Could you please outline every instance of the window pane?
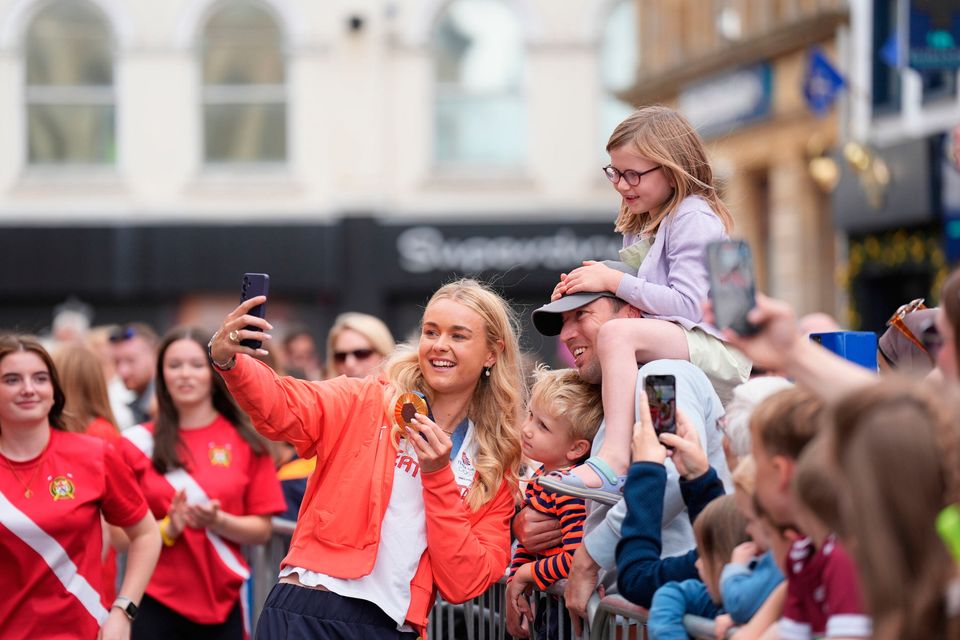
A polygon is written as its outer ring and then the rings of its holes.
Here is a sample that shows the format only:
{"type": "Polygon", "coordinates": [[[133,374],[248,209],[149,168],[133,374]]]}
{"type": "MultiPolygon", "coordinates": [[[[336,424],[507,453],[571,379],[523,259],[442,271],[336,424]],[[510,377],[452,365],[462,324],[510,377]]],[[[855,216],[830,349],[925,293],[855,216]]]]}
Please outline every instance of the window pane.
{"type": "Polygon", "coordinates": [[[637,49],[637,20],[634,2],[630,0],[622,0],[613,9],[607,19],[603,34],[600,53],[602,85],[606,90],[612,92],[626,89],[634,83],[638,60],[637,49]]]}
{"type": "Polygon", "coordinates": [[[204,107],[205,155],[207,162],[249,163],[266,162],[283,162],[286,157],[286,113],[285,104],[268,104],[227,105],[209,104],[204,107]]]}
{"type": "Polygon", "coordinates": [[[25,42],[26,64],[26,81],[28,85],[91,86],[113,85],[112,51],[112,37],[106,22],[96,10],[86,3],[67,1],[54,4],[45,9],[35,18],[26,35],[25,42]]]}
{"type": "Polygon", "coordinates": [[[436,105],[436,137],[435,156],[438,163],[456,162],[462,164],[498,165],[515,165],[521,161],[526,147],[523,104],[518,100],[508,96],[487,98],[467,97],[453,97],[441,98],[436,105]]]}
{"type": "Polygon", "coordinates": [[[497,0],[458,0],[452,3],[436,28],[433,36],[437,80],[441,83],[455,84],[466,90],[487,92],[498,91],[518,87],[522,80],[523,44],[519,25],[510,9],[497,0]]]}
{"type": "Polygon", "coordinates": [[[448,163],[478,165],[515,166],[522,163],[526,147],[526,115],[522,92],[524,57],[522,34],[515,16],[507,5],[497,0],[455,0],[438,22],[433,34],[433,42],[436,88],[435,111],[435,161],[440,164],[448,163]]]}
{"type": "Polygon", "coordinates": [[[35,105],[28,106],[28,160],[32,163],[71,163],[82,164],[113,163],[115,159],[114,136],[115,110],[112,105],[35,105]]]}
{"type": "Polygon", "coordinates": [[[207,85],[284,84],[284,65],[281,34],[273,18],[261,6],[246,2],[235,2],[223,8],[210,19],[205,30],[202,44],[203,56],[203,81],[207,85]]]}

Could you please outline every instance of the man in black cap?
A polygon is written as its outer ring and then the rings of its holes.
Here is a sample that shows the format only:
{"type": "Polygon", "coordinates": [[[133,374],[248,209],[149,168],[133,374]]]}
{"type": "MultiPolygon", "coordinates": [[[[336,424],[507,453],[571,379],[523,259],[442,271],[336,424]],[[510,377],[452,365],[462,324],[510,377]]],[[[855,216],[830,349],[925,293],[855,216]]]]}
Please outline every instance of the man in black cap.
{"type": "MultiPolygon", "coordinates": [[[[562,297],[535,310],[532,315],[534,325],[542,335],[558,336],[574,357],[575,366],[584,381],[601,385],[602,373],[596,349],[597,336],[602,325],[613,318],[640,318],[642,312],[609,292],[579,292],[562,297]]],[[[616,592],[616,545],[620,538],[620,528],[627,510],[623,500],[611,508],[588,500],[583,542],[574,557],[565,594],[568,609],[575,615],[585,619],[587,601],[602,583],[607,593],[616,592]]],[[[696,429],[709,462],[725,486],[730,487],[729,473],[723,453],[720,431],[716,427],[716,422],[723,414],[722,404],[705,374],[689,362],[677,360],[658,360],[643,365],[638,372],[638,400],[642,378],[648,375],[670,374],[676,376],[677,406],[696,429]]],[[[692,529],[679,488],[679,475],[669,459],[664,465],[667,469],[667,484],[663,502],[662,553],[664,557],[685,553],[695,546],[692,529]]],[[[528,549],[535,551],[559,542],[559,522],[525,507],[514,520],[514,531],[528,549]]],[[[606,266],[628,273],[635,273],[634,269],[621,262],[605,261],[606,266]]],[[[595,451],[602,444],[605,428],[602,424],[593,443],[595,451]]]]}

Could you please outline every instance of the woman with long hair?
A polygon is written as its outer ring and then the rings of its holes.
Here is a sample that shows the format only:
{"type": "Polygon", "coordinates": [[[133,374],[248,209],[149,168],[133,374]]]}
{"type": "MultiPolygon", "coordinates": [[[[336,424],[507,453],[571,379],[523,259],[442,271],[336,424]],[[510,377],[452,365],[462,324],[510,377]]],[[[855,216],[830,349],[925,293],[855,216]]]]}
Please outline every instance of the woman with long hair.
{"type": "Polygon", "coordinates": [[[56,350],[53,356],[66,397],[66,402],[63,415],[66,426],[69,431],[85,433],[115,442],[119,439],[120,433],[111,407],[101,362],[97,355],[87,347],[77,344],[63,347],[56,350]]]}
{"type": "MultiPolygon", "coordinates": [[[[116,445],[121,437],[111,408],[101,362],[94,352],[81,344],[69,344],[55,350],[53,357],[66,400],[62,416],[66,430],[98,437],[116,445]]],[[[115,546],[125,551],[127,542],[124,536],[105,525],[102,590],[106,599],[112,601],[116,594],[117,563],[115,546]]]]}
{"type": "Polygon", "coordinates": [[[0,638],[41,638],[65,637],[112,640],[130,638],[130,622],[137,614],[137,607],[158,557],[161,542],[157,527],[131,471],[113,446],[101,439],[65,430],[63,415],[66,399],[52,358],[33,336],[4,336],[0,338],[0,567],[0,638]],[[117,599],[111,602],[103,596],[101,557],[102,539],[101,518],[122,529],[130,541],[125,575],[117,599]]]}
{"type": "Polygon", "coordinates": [[[244,633],[241,588],[249,573],[240,545],[265,543],[271,535],[270,515],[284,511],[284,502],[267,448],[209,364],[205,350],[205,337],[199,329],[183,327],[171,330],[160,343],[157,361],[156,386],[158,413],[156,421],[124,430],[122,452],[136,475],[154,515],[160,519],[159,529],[164,542],[159,565],[147,588],[133,632],[135,640],[156,638],[241,639],[244,633]]]}
{"type": "Polygon", "coordinates": [[[462,280],[441,287],[425,306],[417,347],[396,352],[386,364],[383,375],[312,382],[279,377],[252,357],[255,351],[239,343],[246,338],[270,340],[266,334],[244,328],[250,325],[269,332],[270,324],[247,313],[266,300],[262,295],[243,303],[228,315],[210,344],[210,356],[232,392],[263,434],[293,443],[302,457],[318,456],[317,469],[310,478],[289,553],[281,563],[280,580],[267,599],[257,630],[257,638],[415,638],[423,633],[437,591],[450,602],[462,602],[480,594],[504,575],[510,552],[509,523],[519,491],[517,472],[520,455],[519,427],[523,395],[515,317],[502,297],[474,280],[462,280]]]}
{"type": "Polygon", "coordinates": [[[841,486],[840,517],[844,535],[854,541],[849,546],[856,561],[867,606],[874,621],[874,639],[883,640],[947,639],[960,637],[960,541],[960,442],[960,400],[957,389],[893,378],[883,380],[848,396],[835,407],[830,442],[841,486]],[[941,524],[951,519],[943,513],[953,513],[952,527],[941,524]]]}

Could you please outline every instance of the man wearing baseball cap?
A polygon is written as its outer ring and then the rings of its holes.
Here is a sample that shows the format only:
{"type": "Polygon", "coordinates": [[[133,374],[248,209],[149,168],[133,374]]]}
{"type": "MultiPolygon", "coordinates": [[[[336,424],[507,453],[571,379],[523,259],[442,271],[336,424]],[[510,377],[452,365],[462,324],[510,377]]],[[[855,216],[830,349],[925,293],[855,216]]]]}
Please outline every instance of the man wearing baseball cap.
{"type": "MultiPolygon", "coordinates": [[[[640,318],[642,312],[609,292],[579,292],[562,297],[535,310],[532,315],[533,325],[544,336],[557,336],[573,356],[575,366],[584,381],[601,385],[602,372],[596,349],[597,336],[602,325],[613,318],[640,318]]],[[[565,594],[568,608],[575,617],[585,618],[586,603],[599,584],[603,584],[608,594],[617,591],[616,548],[627,506],[622,500],[612,507],[588,500],[583,542],[574,557],[565,594]]],[[[697,430],[710,464],[728,489],[730,485],[729,474],[723,453],[720,433],[715,422],[724,414],[719,398],[704,373],[689,362],[677,360],[658,360],[643,365],[638,371],[637,400],[642,389],[642,379],[647,375],[671,374],[676,378],[677,406],[697,430]]],[[[679,487],[679,475],[669,458],[665,463],[667,482],[663,503],[661,538],[663,557],[686,553],[695,546],[692,529],[679,487]]],[[[525,507],[514,520],[514,531],[524,545],[533,552],[559,541],[559,522],[525,507]]],[[[628,273],[636,272],[623,262],[605,261],[606,266],[628,273]]],[[[592,444],[595,450],[600,448],[606,427],[602,424],[592,444]]]]}

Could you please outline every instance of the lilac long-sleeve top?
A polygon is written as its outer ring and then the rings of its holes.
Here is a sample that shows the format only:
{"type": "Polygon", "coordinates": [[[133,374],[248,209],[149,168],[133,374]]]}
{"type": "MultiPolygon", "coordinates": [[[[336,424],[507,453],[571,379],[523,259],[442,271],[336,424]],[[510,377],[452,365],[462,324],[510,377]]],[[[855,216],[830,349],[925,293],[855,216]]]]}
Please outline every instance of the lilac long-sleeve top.
{"type": "MultiPolygon", "coordinates": [[[[706,245],[711,242],[729,239],[723,223],[705,200],[699,196],[688,196],[660,224],[653,243],[638,270],[637,277],[625,273],[615,295],[641,310],[646,317],[676,322],[688,330],[697,327],[719,338],[719,331],[711,325],[702,322],[701,301],[708,297],[709,283],[706,262],[706,245]]],[[[624,248],[642,240],[638,234],[624,234],[624,248]]]]}

